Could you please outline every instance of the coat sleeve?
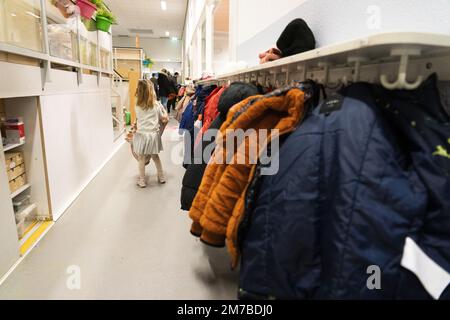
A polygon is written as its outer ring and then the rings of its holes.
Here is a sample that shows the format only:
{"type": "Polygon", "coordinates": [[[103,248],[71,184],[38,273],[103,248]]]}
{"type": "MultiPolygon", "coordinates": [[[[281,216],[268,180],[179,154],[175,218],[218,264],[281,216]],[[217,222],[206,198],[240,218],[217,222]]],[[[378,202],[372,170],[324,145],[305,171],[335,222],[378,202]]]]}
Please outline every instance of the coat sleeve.
{"type": "Polygon", "coordinates": [[[206,205],[203,216],[201,216],[200,223],[203,229],[201,237],[202,241],[209,244],[214,245],[224,244],[226,236],[228,224],[233,213],[235,206],[242,194],[248,184],[248,178],[253,167],[249,163],[248,156],[248,152],[245,152],[247,144],[243,143],[238,149],[237,153],[234,156],[234,164],[228,165],[218,180],[214,188],[209,196],[209,200],[206,205]],[[245,164],[237,164],[238,157],[245,157],[245,164]]]}

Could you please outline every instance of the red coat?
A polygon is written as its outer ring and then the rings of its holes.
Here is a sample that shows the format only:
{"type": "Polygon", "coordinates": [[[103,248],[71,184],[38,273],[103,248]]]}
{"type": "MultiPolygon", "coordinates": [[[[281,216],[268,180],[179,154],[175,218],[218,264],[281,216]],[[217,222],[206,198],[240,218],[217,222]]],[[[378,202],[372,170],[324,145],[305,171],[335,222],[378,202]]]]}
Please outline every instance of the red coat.
{"type": "Polygon", "coordinates": [[[219,114],[218,107],[219,101],[222,94],[226,89],[226,87],[219,88],[215,89],[212,93],[208,98],[207,103],[204,110],[203,123],[202,127],[199,133],[196,138],[195,143],[195,147],[199,144],[204,134],[209,128],[212,123],[219,114]]]}

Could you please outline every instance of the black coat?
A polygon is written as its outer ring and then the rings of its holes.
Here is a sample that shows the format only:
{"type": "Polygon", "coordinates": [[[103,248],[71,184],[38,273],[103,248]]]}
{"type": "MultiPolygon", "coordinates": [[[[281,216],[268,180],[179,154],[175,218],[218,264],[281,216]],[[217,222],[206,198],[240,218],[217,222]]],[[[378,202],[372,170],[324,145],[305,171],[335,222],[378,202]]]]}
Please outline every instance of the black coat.
{"type": "Polygon", "coordinates": [[[158,99],[160,98],[159,91],[158,80],[155,78],[153,77],[150,79],[154,86],[155,92],[156,95],[158,99]]]}
{"type": "MultiPolygon", "coordinates": [[[[201,163],[194,163],[189,165],[184,176],[182,184],[181,199],[181,209],[184,210],[189,211],[191,207],[193,201],[196,195],[200,185],[206,168],[209,161],[209,157],[208,159],[203,159],[201,163]]],[[[213,122],[208,130],[219,130],[222,125],[225,121],[219,115],[213,122]]],[[[201,147],[202,149],[202,155],[206,148],[212,144],[215,144],[215,135],[211,141],[202,141],[201,147]]],[[[211,145],[211,151],[213,148],[211,145]]]]}
{"type": "Polygon", "coordinates": [[[170,94],[175,93],[176,93],[174,88],[173,83],[168,77],[168,76],[162,73],[159,73],[158,80],[159,92],[159,96],[162,97],[168,97],[170,94]]]}

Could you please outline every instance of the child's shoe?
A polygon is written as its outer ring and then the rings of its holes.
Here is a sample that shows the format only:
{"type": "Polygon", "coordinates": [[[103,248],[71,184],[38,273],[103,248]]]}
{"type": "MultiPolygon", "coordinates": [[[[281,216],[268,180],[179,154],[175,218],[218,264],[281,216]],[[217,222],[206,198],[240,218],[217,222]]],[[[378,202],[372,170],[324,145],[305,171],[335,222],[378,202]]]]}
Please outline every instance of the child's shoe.
{"type": "Polygon", "coordinates": [[[162,174],[158,174],[158,180],[160,184],[165,184],[166,182],[165,176],[164,173],[160,173],[162,174]]]}
{"type": "Polygon", "coordinates": [[[146,183],[145,178],[140,177],[137,182],[137,185],[141,188],[145,188],[147,187],[146,183]]]}

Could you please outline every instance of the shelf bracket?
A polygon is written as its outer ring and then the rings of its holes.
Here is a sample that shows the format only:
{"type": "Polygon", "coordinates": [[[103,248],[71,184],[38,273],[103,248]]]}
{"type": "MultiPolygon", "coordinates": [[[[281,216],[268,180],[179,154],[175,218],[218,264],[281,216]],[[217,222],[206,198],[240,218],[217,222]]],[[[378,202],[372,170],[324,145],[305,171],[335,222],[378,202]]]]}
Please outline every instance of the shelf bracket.
{"type": "Polygon", "coordinates": [[[319,67],[324,69],[324,73],[325,73],[322,85],[326,85],[328,84],[329,74],[330,64],[326,62],[319,62],[318,65],[319,67]]]}
{"type": "Polygon", "coordinates": [[[285,85],[288,85],[289,83],[289,74],[290,76],[289,68],[282,68],[282,71],[285,75],[285,85]]]}
{"type": "Polygon", "coordinates": [[[52,82],[51,77],[51,62],[48,60],[43,60],[42,63],[41,74],[42,72],[42,90],[45,90],[45,86],[47,82],[48,83],[52,82]]]}
{"type": "Polygon", "coordinates": [[[82,70],[81,68],[77,68],[77,75],[78,85],[81,85],[83,82],[83,77],[82,70]]]}

